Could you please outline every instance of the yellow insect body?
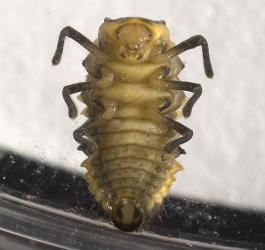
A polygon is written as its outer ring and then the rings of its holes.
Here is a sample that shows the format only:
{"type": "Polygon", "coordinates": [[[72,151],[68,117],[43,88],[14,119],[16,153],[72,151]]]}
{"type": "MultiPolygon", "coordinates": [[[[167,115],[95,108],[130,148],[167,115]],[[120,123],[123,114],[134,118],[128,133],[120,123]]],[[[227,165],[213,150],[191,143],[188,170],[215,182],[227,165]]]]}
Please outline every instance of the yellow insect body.
{"type": "MultiPolygon", "coordinates": [[[[60,34],[57,50],[53,59],[54,64],[59,63],[62,52],[64,38],[67,36],[77,41],[90,52],[83,64],[88,73],[86,82],[66,86],[62,92],[69,109],[69,117],[76,117],[76,109],[70,98],[71,93],[81,92],[79,99],[87,105],[86,109],[81,113],[88,117],[87,122],[74,132],[74,137],[80,144],[79,149],[84,151],[89,157],[80,165],[88,170],[85,177],[89,185],[89,189],[103,209],[109,214],[114,225],[125,231],[132,231],[138,228],[145,222],[159,211],[161,204],[168,193],[171,185],[175,179],[174,174],[183,168],[176,162],[175,158],[185,151],[178,146],[192,137],[192,131],[174,120],[183,113],[185,117],[189,116],[193,105],[200,95],[201,89],[199,84],[178,81],[177,75],[183,69],[183,64],[177,55],[187,49],[200,45],[205,51],[205,45],[201,44],[192,37],[191,44],[176,46],[169,40],[169,33],[163,21],[152,21],[141,18],[121,18],[115,20],[105,19],[99,30],[98,40],[94,44],[81,34],[70,27],[66,27],[60,34]],[[190,91],[195,94],[189,99],[185,98],[184,90],[190,91]]],[[[210,61],[204,58],[206,74],[211,77],[212,73],[210,61]]]]}

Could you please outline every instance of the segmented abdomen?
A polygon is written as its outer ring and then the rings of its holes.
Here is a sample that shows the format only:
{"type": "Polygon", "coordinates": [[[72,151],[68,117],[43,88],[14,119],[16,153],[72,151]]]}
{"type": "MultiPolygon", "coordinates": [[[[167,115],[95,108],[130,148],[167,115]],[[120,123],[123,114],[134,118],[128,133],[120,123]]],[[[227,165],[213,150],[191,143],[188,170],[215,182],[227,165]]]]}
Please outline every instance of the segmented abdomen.
{"type": "MultiPolygon", "coordinates": [[[[160,112],[161,105],[167,100],[179,107],[184,98],[183,92],[177,93],[157,85],[149,77],[159,65],[148,65],[149,69],[145,70],[142,64],[143,70],[140,77],[136,74],[134,78],[132,71],[137,69],[130,69],[131,76],[125,78],[122,74],[128,72],[128,68],[124,69],[121,64],[118,68],[116,63],[108,66],[115,75],[108,84],[102,84],[103,75],[100,80],[96,80],[95,89],[89,94],[84,92],[80,95],[88,106],[86,111],[88,116],[94,113],[94,119],[89,136],[93,138],[98,146],[97,151],[81,164],[87,169],[86,177],[90,191],[101,205],[104,210],[110,213],[114,221],[121,220],[131,226],[135,222],[137,215],[134,208],[140,209],[145,219],[152,216],[159,208],[163,200],[167,194],[172,183],[175,179],[174,174],[182,168],[175,160],[176,154],[169,154],[165,152],[165,145],[174,138],[178,136],[173,130],[160,112]],[[97,108],[92,108],[88,105],[96,100],[102,107],[102,112],[97,108]],[[126,214],[126,218],[113,218],[119,214],[126,214]],[[179,97],[177,101],[173,99],[175,95],[179,97]]],[[[172,118],[176,117],[175,113],[170,113],[170,107],[162,112],[172,118]]]]}

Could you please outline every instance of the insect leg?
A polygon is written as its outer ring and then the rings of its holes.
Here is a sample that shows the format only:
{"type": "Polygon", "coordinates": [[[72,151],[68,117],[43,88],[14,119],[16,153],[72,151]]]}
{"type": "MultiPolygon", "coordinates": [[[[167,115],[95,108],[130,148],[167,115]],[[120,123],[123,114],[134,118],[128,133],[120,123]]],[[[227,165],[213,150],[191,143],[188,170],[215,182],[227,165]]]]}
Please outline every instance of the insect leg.
{"type": "Polygon", "coordinates": [[[154,71],[149,78],[150,81],[165,79],[169,74],[170,72],[170,68],[166,66],[163,66],[159,68],[154,71]]]}
{"type": "Polygon", "coordinates": [[[170,49],[164,54],[158,56],[154,58],[154,62],[161,62],[169,60],[174,57],[182,53],[187,50],[200,46],[202,47],[203,59],[204,67],[206,75],[210,78],[213,77],[213,71],[210,59],[209,50],[207,41],[203,36],[199,35],[195,35],[186,40],[182,42],[170,49]]]}
{"type": "MultiPolygon", "coordinates": [[[[170,72],[170,68],[166,66],[162,66],[154,71],[149,78],[150,85],[155,88],[158,89],[165,87],[164,81],[161,80],[164,80],[168,76],[170,72]]],[[[159,108],[159,111],[162,111],[166,109],[171,105],[171,101],[167,99],[159,108]]]]}
{"type": "Polygon", "coordinates": [[[60,62],[63,50],[65,37],[68,37],[74,40],[86,49],[98,59],[102,61],[106,61],[107,60],[107,56],[92,42],[87,38],[79,32],[73,28],[69,26],[68,26],[61,30],[59,37],[56,50],[52,60],[53,65],[57,65],[60,62]]]}
{"type": "Polygon", "coordinates": [[[175,149],[178,149],[180,145],[188,141],[192,138],[193,134],[193,131],[187,127],[180,123],[171,119],[172,118],[167,118],[168,120],[171,124],[173,129],[177,132],[181,134],[182,136],[170,142],[165,146],[165,150],[167,153],[171,153],[175,151],[175,149]]]}
{"type": "Polygon", "coordinates": [[[77,142],[81,144],[78,146],[78,150],[82,151],[86,154],[88,155],[97,150],[98,148],[98,146],[94,139],[90,136],[88,136],[88,131],[91,127],[91,126],[94,121],[94,119],[91,119],[87,121],[77,129],[73,132],[73,136],[76,141],[77,142]]]}
{"type": "Polygon", "coordinates": [[[67,105],[68,109],[68,113],[70,118],[75,118],[77,115],[77,109],[73,101],[70,96],[72,94],[87,90],[89,90],[91,87],[91,83],[87,82],[81,82],[69,85],[68,85],[63,88],[62,93],[64,99],[67,105]]]}
{"type": "Polygon", "coordinates": [[[180,90],[189,91],[194,93],[185,105],[183,109],[183,113],[184,117],[189,117],[191,113],[193,106],[202,94],[202,88],[200,84],[184,81],[167,81],[169,89],[180,90]]]}

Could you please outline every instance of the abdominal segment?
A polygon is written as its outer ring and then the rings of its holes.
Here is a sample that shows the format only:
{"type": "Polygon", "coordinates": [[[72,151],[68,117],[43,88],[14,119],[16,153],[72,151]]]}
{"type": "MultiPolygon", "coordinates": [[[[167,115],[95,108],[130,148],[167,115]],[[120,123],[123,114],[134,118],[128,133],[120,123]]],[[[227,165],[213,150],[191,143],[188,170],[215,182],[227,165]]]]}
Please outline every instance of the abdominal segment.
{"type": "MultiPolygon", "coordinates": [[[[112,83],[101,87],[95,87],[93,94],[81,93],[82,101],[87,104],[87,110],[96,115],[94,119],[98,121],[90,131],[89,135],[95,140],[98,146],[98,151],[83,162],[81,166],[87,168],[86,178],[91,192],[104,210],[108,213],[116,226],[125,231],[132,231],[157,213],[172,184],[175,180],[174,174],[183,168],[174,159],[179,155],[165,153],[165,145],[174,138],[178,138],[179,134],[173,130],[164,115],[166,112],[170,118],[176,118],[176,113],[163,110],[163,115],[158,108],[167,101],[172,102],[179,107],[184,98],[182,90],[177,93],[182,99],[177,101],[173,98],[176,93],[165,88],[155,88],[147,78],[135,80],[131,78],[123,82],[122,79],[114,75],[112,83]],[[88,106],[96,99],[102,110],[88,106]]],[[[149,65],[148,70],[156,68],[149,65]]],[[[141,75],[147,75],[143,71],[141,75]]]]}

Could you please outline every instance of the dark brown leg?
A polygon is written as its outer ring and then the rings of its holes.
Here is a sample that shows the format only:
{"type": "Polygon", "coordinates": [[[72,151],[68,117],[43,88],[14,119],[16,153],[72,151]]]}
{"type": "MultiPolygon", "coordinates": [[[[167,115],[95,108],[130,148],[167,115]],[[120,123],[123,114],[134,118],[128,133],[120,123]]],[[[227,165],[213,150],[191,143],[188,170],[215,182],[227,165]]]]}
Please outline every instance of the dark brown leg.
{"type": "MultiPolygon", "coordinates": [[[[157,89],[158,88],[165,87],[165,85],[163,81],[160,81],[165,79],[167,79],[166,78],[170,72],[170,68],[166,66],[162,66],[154,71],[149,78],[149,79],[151,86],[152,86],[157,89]]],[[[165,100],[165,102],[159,107],[159,111],[162,111],[168,108],[171,104],[170,100],[165,100]]]]}
{"type": "Polygon", "coordinates": [[[73,101],[70,96],[72,94],[87,90],[91,89],[91,83],[87,82],[79,82],[81,83],[77,83],[65,86],[62,91],[62,94],[65,101],[67,105],[68,109],[68,113],[70,118],[75,118],[77,115],[77,109],[73,101]]]}
{"type": "Polygon", "coordinates": [[[164,79],[167,77],[170,72],[170,68],[166,66],[163,66],[159,68],[154,71],[149,78],[150,81],[152,81],[164,79]]]}
{"type": "Polygon", "coordinates": [[[71,27],[67,25],[60,33],[57,45],[56,51],[53,57],[52,61],[53,65],[57,65],[60,62],[63,50],[64,45],[65,37],[68,37],[74,40],[82,46],[92,54],[98,59],[102,61],[106,61],[107,60],[107,56],[93,43],[87,38],[79,32],[71,27]]]}
{"type": "Polygon", "coordinates": [[[182,90],[192,92],[194,93],[185,105],[183,109],[183,113],[184,117],[189,117],[191,113],[193,106],[202,94],[202,88],[200,84],[184,81],[167,81],[169,89],[180,90],[182,90]]]}
{"type": "Polygon", "coordinates": [[[172,153],[177,149],[179,149],[179,145],[180,145],[188,141],[192,138],[193,134],[193,131],[187,127],[180,123],[171,119],[172,118],[167,118],[171,125],[174,130],[182,135],[182,136],[168,143],[165,147],[165,152],[168,153],[172,153]]]}
{"type": "Polygon", "coordinates": [[[92,126],[91,126],[94,121],[94,119],[93,119],[86,121],[84,124],[74,131],[73,136],[76,141],[76,142],[80,143],[78,150],[82,151],[86,154],[88,155],[97,150],[98,148],[98,146],[94,139],[89,134],[89,130],[90,130],[92,126]]]}
{"type": "Polygon", "coordinates": [[[187,50],[200,46],[202,47],[203,59],[204,67],[206,75],[210,78],[213,77],[213,71],[210,59],[209,50],[207,41],[203,36],[199,35],[195,35],[186,40],[182,42],[170,49],[164,54],[160,55],[153,59],[154,62],[161,62],[169,60],[174,57],[182,53],[187,50]]]}

